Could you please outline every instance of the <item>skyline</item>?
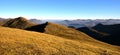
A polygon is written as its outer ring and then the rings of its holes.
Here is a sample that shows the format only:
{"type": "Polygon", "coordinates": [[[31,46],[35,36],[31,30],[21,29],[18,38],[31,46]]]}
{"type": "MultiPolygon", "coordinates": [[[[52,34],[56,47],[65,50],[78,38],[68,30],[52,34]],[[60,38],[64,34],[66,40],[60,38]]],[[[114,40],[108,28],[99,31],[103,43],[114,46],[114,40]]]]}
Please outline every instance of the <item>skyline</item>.
{"type": "Polygon", "coordinates": [[[120,19],[120,0],[0,0],[1,4],[0,2],[0,17],[7,18],[13,18],[21,16],[25,17],[29,19],[30,19],[34,18],[43,20],[46,19],[56,19],[54,20],[69,19],[71,20],[76,19],[113,19],[111,18],[116,19],[120,19]]]}

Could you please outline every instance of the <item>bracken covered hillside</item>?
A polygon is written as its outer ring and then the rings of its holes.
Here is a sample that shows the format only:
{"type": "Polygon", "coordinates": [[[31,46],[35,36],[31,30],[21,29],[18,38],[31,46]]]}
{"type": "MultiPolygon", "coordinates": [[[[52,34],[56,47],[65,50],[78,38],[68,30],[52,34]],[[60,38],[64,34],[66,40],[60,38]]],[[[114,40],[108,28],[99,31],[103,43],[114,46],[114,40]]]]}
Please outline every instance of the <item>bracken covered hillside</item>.
{"type": "Polygon", "coordinates": [[[91,45],[85,42],[81,42],[60,37],[47,34],[41,33],[36,32],[28,31],[17,29],[10,28],[0,27],[0,55],[120,55],[120,52],[118,48],[117,47],[105,46],[107,47],[111,47],[111,49],[104,48],[96,46],[91,44],[91,45]]]}

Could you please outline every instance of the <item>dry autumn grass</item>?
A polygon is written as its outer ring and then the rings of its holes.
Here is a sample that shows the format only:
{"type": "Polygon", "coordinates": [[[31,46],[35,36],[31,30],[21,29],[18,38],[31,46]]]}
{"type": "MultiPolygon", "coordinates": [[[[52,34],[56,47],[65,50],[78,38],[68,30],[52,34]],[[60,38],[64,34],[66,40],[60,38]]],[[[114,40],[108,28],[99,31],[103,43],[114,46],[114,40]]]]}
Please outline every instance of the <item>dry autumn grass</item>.
{"type": "Polygon", "coordinates": [[[82,42],[82,41],[80,42],[78,41],[65,38],[62,38],[60,37],[47,34],[35,32],[28,31],[17,29],[2,27],[0,27],[0,55],[120,55],[120,53],[118,52],[120,52],[118,48],[113,46],[114,47],[108,46],[104,46],[107,48],[98,47],[100,46],[90,44],[86,42],[82,42]],[[110,48],[112,49],[108,49],[108,47],[110,48]]]}
{"type": "MultiPolygon", "coordinates": [[[[113,45],[110,45],[106,43],[104,43],[100,41],[98,41],[92,38],[84,33],[71,28],[70,28],[60,25],[48,22],[48,24],[45,29],[45,32],[43,33],[45,33],[57,36],[64,38],[65,38],[78,41],[81,42],[88,43],[86,44],[92,45],[90,44],[104,48],[110,49],[114,49],[115,46],[116,49],[116,47],[115,45],[113,48],[113,45]],[[108,46],[110,47],[107,47],[108,46]]],[[[120,48],[120,47],[117,47],[119,50],[120,48]]]]}

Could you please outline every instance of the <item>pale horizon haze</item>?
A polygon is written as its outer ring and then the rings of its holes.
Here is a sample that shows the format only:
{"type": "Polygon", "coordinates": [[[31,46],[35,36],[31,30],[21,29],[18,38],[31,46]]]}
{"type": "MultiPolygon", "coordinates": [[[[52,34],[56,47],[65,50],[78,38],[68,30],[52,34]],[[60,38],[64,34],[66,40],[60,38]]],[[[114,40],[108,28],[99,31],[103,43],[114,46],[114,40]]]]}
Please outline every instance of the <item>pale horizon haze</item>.
{"type": "Polygon", "coordinates": [[[5,18],[13,18],[21,16],[29,19],[34,19],[32,18],[43,20],[49,19],[50,21],[50,19],[55,20],[63,20],[70,19],[68,20],[81,19],[120,19],[120,0],[0,0],[0,17],[5,18]]]}

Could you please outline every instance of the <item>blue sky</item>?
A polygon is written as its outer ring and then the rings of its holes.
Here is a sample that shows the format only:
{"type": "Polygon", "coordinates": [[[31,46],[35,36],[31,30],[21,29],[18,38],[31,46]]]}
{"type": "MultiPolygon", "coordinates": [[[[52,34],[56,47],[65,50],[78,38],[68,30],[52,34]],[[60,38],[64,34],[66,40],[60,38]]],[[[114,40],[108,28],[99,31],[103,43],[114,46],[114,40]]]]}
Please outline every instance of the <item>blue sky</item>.
{"type": "Polygon", "coordinates": [[[29,19],[31,18],[44,19],[110,19],[108,18],[120,19],[120,0],[0,0],[0,17],[7,18],[11,17],[12,18],[16,17],[21,16],[25,17],[29,19]]]}

